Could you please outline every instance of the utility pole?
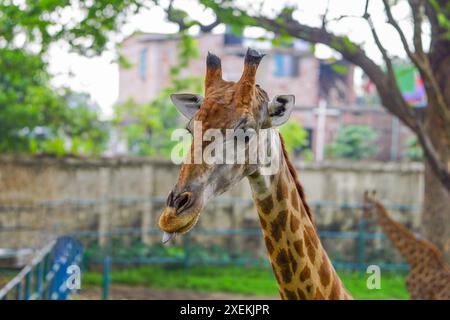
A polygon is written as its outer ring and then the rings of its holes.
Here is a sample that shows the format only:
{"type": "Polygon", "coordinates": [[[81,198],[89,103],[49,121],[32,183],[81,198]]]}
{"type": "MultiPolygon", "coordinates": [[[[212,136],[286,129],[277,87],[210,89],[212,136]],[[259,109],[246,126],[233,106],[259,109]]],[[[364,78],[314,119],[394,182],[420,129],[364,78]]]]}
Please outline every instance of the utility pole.
{"type": "Polygon", "coordinates": [[[339,114],[339,110],[333,109],[327,109],[327,103],[325,99],[320,99],[318,107],[315,111],[317,118],[317,134],[315,152],[315,159],[318,163],[324,160],[325,137],[326,131],[326,121],[329,114],[335,116],[339,114]]]}

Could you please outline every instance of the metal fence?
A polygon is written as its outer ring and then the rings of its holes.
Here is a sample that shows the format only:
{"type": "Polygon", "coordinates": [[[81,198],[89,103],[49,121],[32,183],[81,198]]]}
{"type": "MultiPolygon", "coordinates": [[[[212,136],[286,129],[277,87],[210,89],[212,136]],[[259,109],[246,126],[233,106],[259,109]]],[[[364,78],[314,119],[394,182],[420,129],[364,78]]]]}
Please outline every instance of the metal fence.
{"type": "MultiPolygon", "coordinates": [[[[111,270],[116,267],[127,267],[135,265],[157,265],[174,264],[187,268],[198,265],[269,265],[265,252],[261,228],[218,229],[196,227],[173,245],[163,246],[160,242],[161,231],[155,227],[126,228],[122,227],[103,232],[96,230],[84,230],[72,231],[67,235],[76,240],[84,247],[84,267],[88,268],[92,266],[101,267],[103,271],[103,299],[108,297],[111,270]],[[235,241],[240,237],[244,237],[244,242],[254,241],[263,249],[259,255],[239,252],[233,246],[229,246],[218,254],[210,254],[210,248],[198,248],[202,244],[207,246],[219,238],[224,242],[235,241]],[[137,254],[132,247],[136,241],[145,254],[137,254]],[[147,235],[153,239],[145,243],[141,240],[147,235]],[[174,255],[170,248],[176,249],[174,255]],[[198,241],[199,236],[204,241],[198,241]]],[[[68,292],[64,290],[63,279],[67,278],[66,269],[69,262],[81,261],[82,250],[80,246],[75,246],[78,253],[67,253],[62,260],[55,259],[55,242],[42,249],[37,257],[0,291],[0,299],[67,299],[68,292]]],[[[350,231],[328,230],[318,230],[319,235],[328,253],[327,243],[347,242],[344,247],[350,252],[351,260],[330,254],[334,267],[341,270],[366,270],[369,265],[377,263],[383,270],[404,271],[409,269],[405,262],[392,262],[391,256],[398,255],[383,233],[370,232],[365,219],[359,219],[350,231]],[[374,247],[367,244],[371,241],[383,241],[381,248],[388,251],[380,252],[375,260],[371,251],[374,247]]],[[[75,211],[79,208],[93,208],[107,204],[112,208],[112,204],[119,204],[126,207],[144,203],[163,204],[163,198],[126,197],[122,198],[95,200],[85,200],[69,199],[43,202],[38,205],[39,211],[45,214],[62,210],[75,211]]],[[[339,204],[322,201],[310,203],[314,210],[329,208],[350,210],[351,215],[362,208],[362,203],[347,203],[339,204]]],[[[0,206],[0,213],[15,213],[34,211],[34,206],[0,206]]],[[[251,199],[233,198],[219,198],[214,202],[222,204],[252,204],[251,199]]],[[[419,206],[397,205],[387,205],[388,209],[400,211],[417,211],[419,206]]],[[[8,234],[20,230],[33,230],[32,226],[19,226],[17,227],[0,228],[0,233],[8,234]]]]}
{"type": "MultiPolygon", "coordinates": [[[[113,265],[128,266],[126,265],[178,264],[186,267],[205,264],[214,265],[234,264],[235,265],[247,264],[251,265],[268,264],[267,260],[265,256],[257,257],[249,257],[231,256],[215,258],[213,257],[197,257],[193,252],[192,239],[199,235],[213,238],[224,237],[237,237],[242,236],[249,237],[253,237],[258,240],[262,239],[262,233],[260,229],[209,229],[197,227],[183,236],[177,247],[181,248],[182,253],[175,256],[156,255],[146,256],[128,256],[124,257],[115,254],[115,249],[119,249],[113,244],[111,239],[121,237],[141,237],[143,230],[139,228],[117,228],[109,232],[101,233],[94,231],[81,231],[72,233],[71,236],[85,243],[89,239],[96,241],[101,237],[109,239],[103,247],[99,247],[99,249],[89,262],[100,264],[104,257],[108,257],[113,265]]],[[[376,261],[368,259],[366,255],[367,251],[367,241],[374,240],[384,240],[390,245],[386,236],[381,233],[374,233],[366,231],[366,222],[361,219],[358,225],[358,230],[345,232],[337,231],[318,231],[321,241],[341,239],[346,239],[354,241],[355,255],[356,261],[341,261],[332,258],[334,264],[337,269],[356,270],[366,270],[369,265],[376,264],[386,270],[398,270],[402,271],[410,269],[407,263],[391,263],[380,260],[376,261]]],[[[143,231],[148,234],[157,236],[161,235],[161,230],[157,228],[150,228],[143,231]]],[[[84,246],[89,247],[89,243],[84,246]]]]}
{"type": "Polygon", "coordinates": [[[82,262],[83,251],[81,245],[73,239],[68,237],[61,237],[56,240],[50,241],[45,247],[38,251],[30,263],[25,266],[19,273],[0,290],[0,300],[7,300],[11,299],[20,300],[36,300],[41,299],[62,300],[66,300],[75,288],[69,288],[68,283],[71,273],[70,266],[80,266],[82,262]]]}
{"type": "MultiPolygon", "coordinates": [[[[150,257],[137,257],[129,256],[125,259],[109,253],[112,259],[113,264],[132,264],[137,263],[146,264],[179,263],[186,265],[205,264],[222,264],[259,263],[260,259],[237,257],[233,257],[217,259],[200,259],[192,254],[192,244],[191,239],[195,239],[198,235],[213,238],[249,237],[262,243],[261,229],[257,228],[217,229],[196,227],[188,234],[183,236],[183,240],[180,244],[182,248],[183,254],[176,257],[159,256],[155,254],[150,257]]],[[[368,264],[375,263],[382,265],[387,269],[404,270],[408,267],[403,263],[393,263],[379,259],[373,262],[370,258],[368,242],[373,241],[386,241],[382,244],[394,253],[391,245],[383,234],[370,232],[365,220],[359,219],[350,231],[332,230],[321,230],[319,225],[319,235],[327,250],[327,241],[348,241],[352,257],[351,261],[337,257],[330,256],[338,269],[354,269],[361,270],[366,268],[368,264]]],[[[158,205],[163,204],[165,200],[160,197],[133,197],[117,197],[109,199],[67,199],[43,201],[33,205],[0,205],[0,213],[16,216],[23,212],[30,212],[34,210],[41,216],[46,216],[54,212],[64,211],[74,212],[88,208],[93,213],[98,212],[97,205],[105,211],[105,203],[109,209],[118,209],[112,205],[119,205],[124,207],[140,205],[147,203],[158,205]]],[[[88,230],[70,231],[72,235],[82,241],[89,239],[99,240],[104,239],[101,252],[103,256],[106,248],[111,248],[111,243],[108,244],[108,239],[115,237],[129,237],[142,238],[146,235],[156,235],[160,233],[159,229],[154,227],[148,228],[142,226],[138,228],[117,228],[108,231],[88,230]]],[[[353,219],[362,207],[362,203],[337,203],[325,201],[317,201],[309,203],[315,212],[325,208],[340,210],[349,210],[353,219]]],[[[232,205],[239,204],[252,205],[252,199],[232,197],[232,198],[220,197],[211,202],[218,204],[232,205]]],[[[0,234],[7,235],[18,231],[35,232],[32,226],[19,225],[15,227],[11,226],[0,228],[0,234]]],[[[385,206],[391,210],[412,212],[420,210],[418,206],[399,204],[392,204],[385,206]]],[[[44,231],[58,235],[69,233],[63,229],[54,228],[44,231]]],[[[85,244],[85,248],[89,249],[90,244],[85,244]]],[[[60,224],[64,225],[63,220],[60,224]]]]}

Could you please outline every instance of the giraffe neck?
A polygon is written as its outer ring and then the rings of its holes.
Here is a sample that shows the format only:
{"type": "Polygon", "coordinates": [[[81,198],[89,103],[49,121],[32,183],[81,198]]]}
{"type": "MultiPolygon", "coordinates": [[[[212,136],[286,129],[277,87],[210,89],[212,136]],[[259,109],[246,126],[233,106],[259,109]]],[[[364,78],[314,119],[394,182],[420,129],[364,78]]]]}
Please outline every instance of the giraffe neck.
{"type": "Polygon", "coordinates": [[[351,297],[347,292],[332,265],[328,256],[322,246],[309,214],[306,204],[303,199],[303,191],[297,182],[293,172],[289,168],[290,164],[288,159],[280,136],[277,133],[270,149],[280,153],[280,166],[276,174],[270,175],[263,175],[257,172],[248,177],[260,220],[269,257],[278,285],[280,294],[283,299],[347,299],[351,297]]]}
{"type": "Polygon", "coordinates": [[[433,255],[439,254],[436,248],[430,243],[428,241],[417,239],[413,233],[404,226],[392,219],[383,205],[379,202],[375,200],[372,200],[373,208],[375,211],[377,217],[378,223],[393,244],[400,253],[413,268],[416,265],[427,261],[426,256],[429,253],[433,255]]]}

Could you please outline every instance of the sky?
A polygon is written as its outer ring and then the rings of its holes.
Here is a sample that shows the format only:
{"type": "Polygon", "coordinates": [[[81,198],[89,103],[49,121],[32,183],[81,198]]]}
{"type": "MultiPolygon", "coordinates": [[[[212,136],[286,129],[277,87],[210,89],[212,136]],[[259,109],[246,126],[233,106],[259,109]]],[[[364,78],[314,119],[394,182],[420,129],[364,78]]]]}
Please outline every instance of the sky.
{"type": "MultiPolygon", "coordinates": [[[[100,57],[88,58],[79,56],[69,52],[68,48],[61,43],[52,47],[49,55],[50,71],[53,76],[52,85],[57,86],[68,86],[77,91],[89,93],[94,101],[101,107],[102,116],[109,119],[113,112],[113,106],[118,96],[119,67],[114,61],[115,55],[114,50],[105,51],[100,57]]],[[[342,15],[349,15],[362,16],[365,1],[359,0],[302,0],[298,1],[288,0],[264,0],[262,12],[269,16],[287,4],[297,4],[299,8],[294,17],[302,23],[313,26],[319,26],[321,22],[320,16],[324,13],[328,2],[329,4],[328,19],[336,18],[342,15]]],[[[136,31],[166,33],[176,33],[178,29],[176,25],[166,21],[164,11],[158,7],[154,7],[131,17],[127,23],[112,40],[117,42],[136,31]]],[[[329,23],[328,28],[337,34],[347,34],[351,40],[363,45],[368,55],[377,62],[381,62],[381,57],[374,43],[366,21],[360,18],[347,18],[329,23]]],[[[398,36],[392,27],[386,23],[381,0],[370,1],[369,11],[383,43],[392,56],[404,57],[404,51],[399,40],[398,36]]],[[[189,8],[189,14],[205,23],[211,22],[214,17],[210,11],[206,11],[193,0],[179,0],[174,4],[181,8],[189,8]]],[[[407,38],[411,39],[411,29],[409,21],[408,6],[405,1],[401,2],[392,10],[407,38]]],[[[325,46],[317,45],[315,54],[320,58],[329,58],[335,53],[325,46]]],[[[245,32],[245,36],[260,36],[264,31],[257,28],[248,28],[245,32]]],[[[241,0],[238,4],[246,6],[261,2],[256,0],[241,0]]],[[[214,32],[223,32],[225,27],[219,26],[214,32]]],[[[361,76],[360,71],[355,77],[361,76]]]]}

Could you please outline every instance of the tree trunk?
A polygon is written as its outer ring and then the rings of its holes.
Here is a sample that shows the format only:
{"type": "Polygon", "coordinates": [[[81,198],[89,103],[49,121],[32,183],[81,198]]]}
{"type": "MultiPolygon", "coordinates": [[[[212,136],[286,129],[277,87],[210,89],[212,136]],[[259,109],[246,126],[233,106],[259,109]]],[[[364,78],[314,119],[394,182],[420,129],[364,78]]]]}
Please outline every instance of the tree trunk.
{"type": "Polygon", "coordinates": [[[436,177],[433,171],[427,163],[425,163],[425,184],[424,205],[422,217],[422,235],[427,239],[435,244],[442,252],[445,256],[447,261],[450,263],[450,195],[447,190],[436,177]]]}
{"type": "MultiPolygon", "coordinates": [[[[445,256],[447,261],[450,263],[450,193],[438,179],[428,163],[425,159],[425,182],[424,205],[422,217],[422,230],[423,236],[438,246],[445,256]]],[[[436,149],[442,162],[450,169],[450,138],[448,134],[448,130],[450,123],[445,123],[434,107],[433,101],[430,101],[426,110],[426,124],[427,132],[436,149]]],[[[448,106],[450,105],[450,77],[448,71],[450,68],[450,57],[448,53],[439,55],[437,51],[436,54],[432,56],[431,63],[434,74],[448,106]]]]}

